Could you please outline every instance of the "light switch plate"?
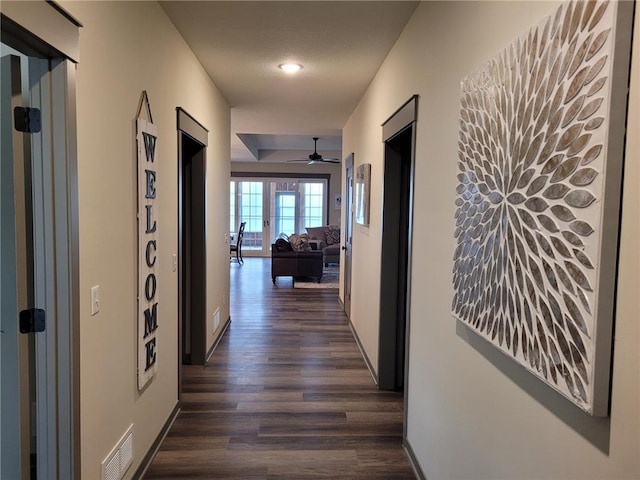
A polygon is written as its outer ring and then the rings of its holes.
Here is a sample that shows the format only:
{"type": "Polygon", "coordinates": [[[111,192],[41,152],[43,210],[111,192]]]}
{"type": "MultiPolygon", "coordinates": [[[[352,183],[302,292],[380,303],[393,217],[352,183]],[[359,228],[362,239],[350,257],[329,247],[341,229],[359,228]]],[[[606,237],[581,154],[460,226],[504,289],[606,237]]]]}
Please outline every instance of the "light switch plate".
{"type": "Polygon", "coordinates": [[[177,254],[172,254],[172,271],[175,272],[177,271],[177,254]]]}
{"type": "Polygon", "coordinates": [[[99,285],[97,285],[91,288],[91,315],[96,315],[100,310],[100,304],[99,285]]]}

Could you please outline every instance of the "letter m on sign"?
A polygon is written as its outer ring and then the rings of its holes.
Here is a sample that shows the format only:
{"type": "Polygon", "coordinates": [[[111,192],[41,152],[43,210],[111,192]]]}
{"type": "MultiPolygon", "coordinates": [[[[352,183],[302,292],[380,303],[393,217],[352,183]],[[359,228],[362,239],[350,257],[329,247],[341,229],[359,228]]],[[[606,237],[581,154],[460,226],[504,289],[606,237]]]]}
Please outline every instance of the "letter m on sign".
{"type": "Polygon", "coordinates": [[[154,162],[155,156],[156,137],[146,132],[142,132],[144,140],[145,149],[146,157],[147,162],[154,162]]]}
{"type": "Polygon", "coordinates": [[[145,321],[144,325],[144,338],[145,338],[156,330],[158,326],[157,315],[157,302],[151,308],[147,308],[144,312],[145,321]]]}

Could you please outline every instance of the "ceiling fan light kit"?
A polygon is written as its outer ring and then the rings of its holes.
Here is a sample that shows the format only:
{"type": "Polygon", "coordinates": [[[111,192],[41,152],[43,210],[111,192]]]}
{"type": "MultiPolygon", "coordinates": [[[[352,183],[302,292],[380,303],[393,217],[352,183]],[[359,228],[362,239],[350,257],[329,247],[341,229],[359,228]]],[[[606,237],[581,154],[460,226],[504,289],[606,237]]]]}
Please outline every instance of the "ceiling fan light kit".
{"type": "Polygon", "coordinates": [[[308,159],[300,159],[290,160],[287,162],[307,162],[308,164],[321,163],[331,163],[336,164],[340,163],[340,159],[336,158],[324,158],[321,154],[317,153],[317,142],[319,139],[319,137],[313,137],[314,143],[314,152],[308,156],[308,159]]]}

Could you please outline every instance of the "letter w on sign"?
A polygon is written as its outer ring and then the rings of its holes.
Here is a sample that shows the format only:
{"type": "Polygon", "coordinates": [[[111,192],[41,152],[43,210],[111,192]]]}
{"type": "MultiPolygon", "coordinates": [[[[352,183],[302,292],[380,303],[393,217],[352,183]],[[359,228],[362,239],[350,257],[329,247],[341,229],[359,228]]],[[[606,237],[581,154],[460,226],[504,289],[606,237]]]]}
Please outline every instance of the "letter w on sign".
{"type": "Polygon", "coordinates": [[[142,132],[143,136],[146,156],[146,160],[153,163],[155,159],[155,151],[157,136],[152,135],[146,132],[142,132]]]}

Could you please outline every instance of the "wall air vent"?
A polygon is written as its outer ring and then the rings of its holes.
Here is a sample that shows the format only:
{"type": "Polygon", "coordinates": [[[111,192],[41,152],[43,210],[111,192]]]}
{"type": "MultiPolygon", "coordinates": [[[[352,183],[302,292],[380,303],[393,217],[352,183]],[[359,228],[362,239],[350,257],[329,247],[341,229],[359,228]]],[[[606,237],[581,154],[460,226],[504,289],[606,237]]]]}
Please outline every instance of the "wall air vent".
{"type": "Polygon", "coordinates": [[[102,469],[101,480],[121,480],[133,461],[133,423],[128,429],[102,463],[102,469]]]}

